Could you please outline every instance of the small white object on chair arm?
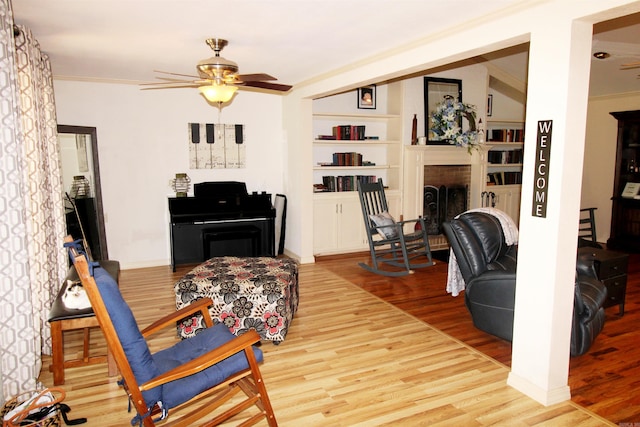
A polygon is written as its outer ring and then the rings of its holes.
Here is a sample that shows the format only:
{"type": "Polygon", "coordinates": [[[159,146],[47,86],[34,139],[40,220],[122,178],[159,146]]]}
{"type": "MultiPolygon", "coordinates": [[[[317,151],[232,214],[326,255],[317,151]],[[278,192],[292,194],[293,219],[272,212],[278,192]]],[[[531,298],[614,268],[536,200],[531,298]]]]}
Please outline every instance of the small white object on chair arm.
{"type": "Polygon", "coordinates": [[[375,225],[377,230],[384,238],[389,239],[393,239],[398,237],[398,231],[396,226],[396,222],[392,216],[386,211],[384,211],[378,214],[373,214],[369,216],[375,225]]]}

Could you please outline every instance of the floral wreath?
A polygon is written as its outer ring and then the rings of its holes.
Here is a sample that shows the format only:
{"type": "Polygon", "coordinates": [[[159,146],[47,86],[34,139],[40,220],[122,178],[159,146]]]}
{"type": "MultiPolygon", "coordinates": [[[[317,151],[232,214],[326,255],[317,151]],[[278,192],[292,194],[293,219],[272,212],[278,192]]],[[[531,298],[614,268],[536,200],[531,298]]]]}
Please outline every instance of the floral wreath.
{"type": "Polygon", "coordinates": [[[431,113],[432,126],[429,131],[431,140],[438,141],[446,141],[450,144],[460,147],[465,147],[471,155],[472,149],[478,149],[481,144],[478,138],[478,132],[475,125],[476,114],[474,105],[464,103],[456,100],[450,96],[446,96],[444,101],[438,104],[434,112],[431,113]],[[463,131],[461,126],[463,117],[467,119],[469,123],[469,130],[463,131]]]}

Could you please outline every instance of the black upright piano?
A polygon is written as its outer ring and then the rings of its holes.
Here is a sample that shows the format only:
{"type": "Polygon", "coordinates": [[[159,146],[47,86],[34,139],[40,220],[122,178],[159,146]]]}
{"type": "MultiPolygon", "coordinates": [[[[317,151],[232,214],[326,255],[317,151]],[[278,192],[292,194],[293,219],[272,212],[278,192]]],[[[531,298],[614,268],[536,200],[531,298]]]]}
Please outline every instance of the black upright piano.
{"type": "Polygon", "coordinates": [[[171,263],[174,272],[176,265],[198,263],[215,256],[274,256],[274,230],[275,210],[271,201],[271,195],[263,192],[248,194],[245,182],[225,181],[223,182],[206,182],[194,184],[194,197],[169,198],[170,227],[171,235],[171,263]]]}

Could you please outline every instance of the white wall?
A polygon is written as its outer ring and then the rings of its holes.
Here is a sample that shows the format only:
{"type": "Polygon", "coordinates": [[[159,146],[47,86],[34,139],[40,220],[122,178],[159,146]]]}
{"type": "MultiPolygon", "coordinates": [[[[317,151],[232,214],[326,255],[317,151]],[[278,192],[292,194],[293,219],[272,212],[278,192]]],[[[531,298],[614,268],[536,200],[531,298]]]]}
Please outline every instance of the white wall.
{"type": "Polygon", "coordinates": [[[619,111],[640,110],[640,92],[630,94],[593,98],[589,100],[587,115],[584,167],[582,181],[582,189],[581,208],[594,207],[598,208],[595,213],[596,221],[597,241],[605,243],[610,236],[612,202],[617,140],[617,120],[610,113],[619,111]]]}
{"type": "Polygon", "coordinates": [[[487,120],[499,121],[503,120],[508,121],[524,121],[525,113],[525,105],[520,100],[516,100],[494,89],[489,89],[489,94],[493,95],[492,108],[492,116],[487,118],[487,120]]]}
{"type": "Polygon", "coordinates": [[[219,118],[217,108],[208,104],[195,89],[175,89],[143,91],[134,85],[62,81],[54,81],[58,124],[96,127],[108,250],[110,258],[120,260],[124,269],[160,265],[169,265],[170,261],[169,222],[167,198],[173,194],[168,184],[177,172],[187,172],[193,183],[205,181],[233,180],[246,182],[249,191],[266,191],[273,194],[283,192],[283,162],[282,98],[278,95],[239,91],[230,105],[223,109],[219,118]],[[188,126],[189,122],[245,124],[246,169],[189,169],[188,126]]]}

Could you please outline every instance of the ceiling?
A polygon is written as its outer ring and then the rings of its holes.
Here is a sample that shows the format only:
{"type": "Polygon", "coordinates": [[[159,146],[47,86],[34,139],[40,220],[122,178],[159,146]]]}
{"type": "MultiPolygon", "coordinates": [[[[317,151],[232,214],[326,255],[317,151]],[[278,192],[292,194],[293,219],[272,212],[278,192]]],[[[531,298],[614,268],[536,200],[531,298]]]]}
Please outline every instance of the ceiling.
{"type": "MultiPolygon", "coordinates": [[[[155,70],[194,75],[197,61],[214,55],[204,40],[213,37],[225,38],[230,42],[220,55],[238,63],[241,73],[267,73],[278,78],[278,82],[293,85],[440,31],[515,4],[529,2],[521,0],[465,0],[445,1],[405,0],[237,0],[231,2],[218,0],[15,0],[13,4],[14,21],[29,28],[51,59],[54,77],[139,83],[156,79],[155,70]],[[425,26],[425,17],[440,17],[447,19],[431,19],[425,26]]],[[[607,51],[612,55],[606,60],[593,60],[591,96],[640,90],[639,69],[620,71],[620,64],[640,60],[640,14],[596,25],[592,51],[607,51]]],[[[493,56],[491,61],[506,72],[524,81],[526,72],[526,51],[493,56]]]]}

